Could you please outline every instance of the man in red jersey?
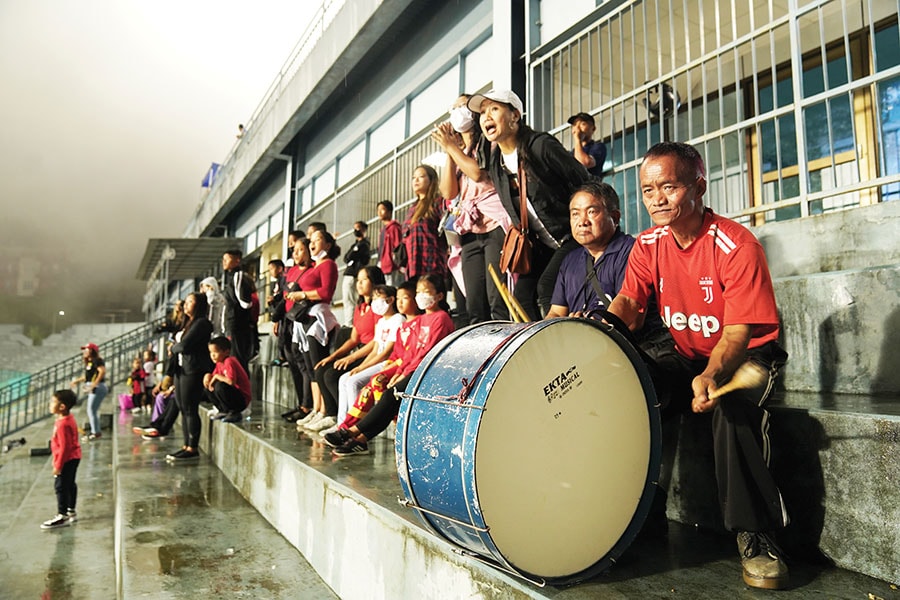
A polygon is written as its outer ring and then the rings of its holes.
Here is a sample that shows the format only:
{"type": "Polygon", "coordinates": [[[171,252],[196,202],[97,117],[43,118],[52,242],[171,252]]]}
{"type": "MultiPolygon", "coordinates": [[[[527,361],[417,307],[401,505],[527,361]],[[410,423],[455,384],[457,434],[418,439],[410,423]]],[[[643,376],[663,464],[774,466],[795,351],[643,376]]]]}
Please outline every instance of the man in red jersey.
{"type": "Polygon", "coordinates": [[[740,224],[716,214],[703,204],[706,182],[702,158],[691,145],[667,141],[653,146],[644,157],[639,173],[643,202],[655,226],[641,233],[631,253],[623,285],[608,309],[633,329],[641,323],[650,293],[655,292],[661,317],[673,339],[650,349],[664,416],[689,407],[696,413],[712,412],[713,439],[719,499],[726,528],[737,532],[745,584],[774,590],[788,584],[788,569],[770,533],[789,522],[782,498],[769,470],[768,412],[762,407],[771,391],[775,375],[788,356],[778,344],[779,324],[772,284],[763,249],[754,236],[740,224]],[[769,375],[754,388],[736,390],[717,398],[710,397],[746,360],[759,364],[769,375]]]}

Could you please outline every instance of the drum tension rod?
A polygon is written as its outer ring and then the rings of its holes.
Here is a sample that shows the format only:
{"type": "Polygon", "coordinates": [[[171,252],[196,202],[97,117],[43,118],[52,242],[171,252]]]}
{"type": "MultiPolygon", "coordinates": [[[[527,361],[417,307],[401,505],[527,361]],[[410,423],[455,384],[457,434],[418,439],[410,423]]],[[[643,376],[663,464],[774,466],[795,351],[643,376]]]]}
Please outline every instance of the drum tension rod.
{"type": "Polygon", "coordinates": [[[484,564],[497,569],[514,576],[540,588],[546,587],[546,580],[542,579],[532,579],[513,569],[510,569],[498,563],[487,560],[475,553],[465,549],[454,547],[453,552],[462,556],[466,556],[476,560],[484,564]]]}
{"type": "Polygon", "coordinates": [[[461,526],[483,533],[489,532],[490,528],[483,528],[477,527],[469,523],[466,523],[440,513],[429,510],[422,507],[409,500],[398,497],[397,498],[400,505],[440,518],[461,526]]]}

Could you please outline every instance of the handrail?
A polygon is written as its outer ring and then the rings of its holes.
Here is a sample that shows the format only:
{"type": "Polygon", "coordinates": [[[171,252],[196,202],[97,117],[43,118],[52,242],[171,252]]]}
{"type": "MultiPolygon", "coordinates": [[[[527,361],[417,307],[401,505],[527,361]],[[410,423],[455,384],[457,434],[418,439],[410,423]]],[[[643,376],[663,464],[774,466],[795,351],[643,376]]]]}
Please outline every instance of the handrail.
{"type": "MultiPolygon", "coordinates": [[[[71,381],[83,373],[83,363],[80,353],[34,373],[0,386],[0,440],[50,416],[48,409],[50,397],[55,390],[69,388],[71,381]]],[[[106,379],[111,393],[116,382],[124,382],[130,373],[130,362],[150,344],[157,340],[156,348],[164,348],[164,337],[156,332],[161,320],[145,324],[99,345],[100,356],[104,358],[107,371],[106,379]]]]}

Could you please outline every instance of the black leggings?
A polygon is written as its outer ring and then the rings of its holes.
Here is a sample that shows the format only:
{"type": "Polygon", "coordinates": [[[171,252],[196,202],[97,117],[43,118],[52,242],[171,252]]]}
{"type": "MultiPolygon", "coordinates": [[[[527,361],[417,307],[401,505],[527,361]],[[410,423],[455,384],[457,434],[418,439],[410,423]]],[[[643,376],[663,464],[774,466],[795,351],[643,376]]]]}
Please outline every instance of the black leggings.
{"type": "Polygon", "coordinates": [[[365,416],[356,425],[359,430],[369,441],[387,428],[392,420],[397,417],[401,401],[395,392],[401,392],[405,390],[412,376],[406,376],[393,387],[385,390],[381,398],[365,416]]]}
{"type": "Polygon", "coordinates": [[[531,321],[540,321],[550,308],[556,280],[562,261],[569,252],[579,246],[573,239],[568,239],[557,249],[551,249],[532,236],[532,268],[529,274],[519,276],[515,284],[514,295],[524,309],[531,321]]]}
{"type": "Polygon", "coordinates": [[[340,370],[334,368],[334,362],[315,370],[315,379],[318,384],[324,400],[326,409],[329,415],[332,415],[331,411],[333,406],[333,414],[337,416],[339,392],[338,383],[339,378],[350,370],[362,363],[362,358],[349,365],[346,369],[340,370]]]}
{"type": "MultiPolygon", "coordinates": [[[[307,336],[309,350],[303,354],[306,369],[311,381],[315,381],[315,364],[328,356],[329,352],[329,344],[323,345],[318,342],[314,337],[307,336]]],[[[323,397],[325,400],[325,406],[326,414],[330,416],[337,416],[337,405],[335,401],[330,402],[323,392],[323,397]]],[[[310,403],[310,408],[312,407],[312,403],[310,403]]]]}
{"type": "Polygon", "coordinates": [[[200,401],[203,397],[203,373],[195,374],[177,374],[175,378],[175,393],[177,402],[182,415],[182,425],[184,440],[184,445],[196,450],[198,445],[201,426],[198,409],[200,401]]]}

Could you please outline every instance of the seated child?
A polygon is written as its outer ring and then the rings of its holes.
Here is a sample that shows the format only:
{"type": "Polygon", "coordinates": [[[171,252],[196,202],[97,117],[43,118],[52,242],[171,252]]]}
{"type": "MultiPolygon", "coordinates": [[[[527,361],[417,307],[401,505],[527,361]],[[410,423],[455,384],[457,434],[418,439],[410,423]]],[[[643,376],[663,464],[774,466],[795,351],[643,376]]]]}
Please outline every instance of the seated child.
{"type": "Polygon", "coordinates": [[[389,358],[378,365],[378,371],[373,373],[357,394],[355,401],[348,410],[338,429],[347,429],[355,425],[381,397],[386,385],[405,362],[412,359],[417,338],[419,310],[414,300],[415,290],[413,282],[406,282],[397,290],[396,303],[400,314],[406,317],[406,321],[401,324],[397,332],[397,339],[389,358]]]}
{"type": "Polygon", "coordinates": [[[250,405],[251,397],[251,388],[249,378],[244,368],[231,354],[231,342],[225,336],[217,336],[210,340],[209,345],[210,356],[215,364],[213,372],[204,375],[203,382],[206,397],[220,412],[216,417],[226,422],[237,422],[241,420],[241,412],[250,405]]]}
{"type": "MultiPolygon", "coordinates": [[[[382,397],[358,423],[324,436],[324,441],[334,448],[333,454],[338,457],[368,454],[368,441],[385,429],[397,415],[400,407],[400,399],[397,393],[405,390],[414,372],[429,351],[442,339],[452,332],[454,328],[446,299],[446,287],[442,277],[427,273],[416,280],[415,305],[425,313],[414,319],[415,327],[407,341],[402,339],[402,327],[398,334],[399,346],[409,346],[399,365],[390,367],[393,373],[384,385],[382,397]]],[[[403,302],[398,291],[398,309],[404,312],[403,302]]]]}
{"type": "Polygon", "coordinates": [[[373,288],[371,310],[380,317],[375,325],[375,337],[367,344],[368,354],[360,364],[349,371],[341,375],[338,381],[338,406],[337,425],[321,432],[321,435],[336,431],[347,415],[348,410],[354,403],[363,387],[376,375],[382,370],[384,361],[392,354],[398,330],[406,318],[396,311],[395,301],[397,292],[394,286],[378,285],[373,288]]]}

